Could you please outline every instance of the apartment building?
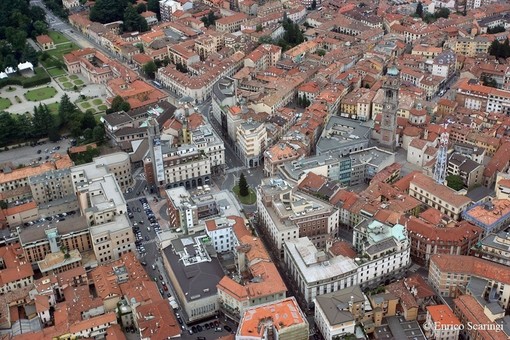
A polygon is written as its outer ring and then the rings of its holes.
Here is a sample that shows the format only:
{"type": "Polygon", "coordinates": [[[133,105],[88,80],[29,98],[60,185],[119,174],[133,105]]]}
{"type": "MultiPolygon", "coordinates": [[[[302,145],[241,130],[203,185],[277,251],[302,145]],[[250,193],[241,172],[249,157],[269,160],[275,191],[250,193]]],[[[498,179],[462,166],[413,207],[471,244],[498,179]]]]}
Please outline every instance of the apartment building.
{"type": "Polygon", "coordinates": [[[492,233],[486,236],[480,241],[476,244],[472,246],[471,251],[472,251],[471,255],[505,265],[510,266],[510,233],[507,231],[501,231],[497,233],[492,233]]]}
{"type": "Polygon", "coordinates": [[[470,295],[465,294],[453,300],[454,306],[454,312],[463,326],[460,332],[462,338],[471,339],[482,339],[505,340],[510,337],[510,332],[507,327],[508,323],[505,319],[503,310],[494,307],[494,305],[470,295]],[[480,325],[480,327],[473,327],[473,325],[480,325]]]}
{"type": "MultiPolygon", "coordinates": [[[[220,305],[220,310],[228,317],[238,322],[247,309],[272,301],[278,301],[286,297],[287,288],[280,275],[276,267],[260,239],[253,236],[245,225],[244,220],[240,217],[230,215],[229,219],[236,218],[236,223],[232,226],[233,232],[232,238],[235,245],[234,259],[236,266],[236,275],[239,275],[239,281],[226,275],[221,279],[217,286],[220,305]]],[[[214,242],[215,249],[218,249],[217,242],[214,242]]]]}
{"type": "Polygon", "coordinates": [[[490,302],[496,302],[496,305],[503,309],[507,309],[510,304],[510,268],[500,264],[471,256],[451,255],[434,255],[430,262],[428,279],[433,288],[442,296],[455,298],[463,294],[468,294],[478,298],[486,299],[490,302]]]}
{"type": "Polygon", "coordinates": [[[57,223],[56,220],[50,221],[41,225],[34,225],[20,230],[19,235],[20,243],[26,258],[31,264],[36,265],[39,261],[43,261],[47,255],[57,251],[64,247],[69,251],[76,249],[82,253],[92,250],[92,244],[90,238],[89,227],[85,218],[82,216],[77,217],[71,216],[57,223]]]}
{"type": "Polygon", "coordinates": [[[472,206],[465,210],[462,214],[463,219],[483,229],[483,236],[493,233],[496,233],[507,227],[510,220],[510,200],[506,199],[495,199],[491,201],[479,203],[472,206]]]}
{"type": "Polygon", "coordinates": [[[101,264],[117,260],[124,254],[135,251],[135,238],[129,221],[125,213],[114,217],[112,220],[94,226],[90,228],[90,238],[97,261],[101,264]]]}
{"type": "Polygon", "coordinates": [[[410,240],[405,226],[398,224],[391,226],[387,225],[375,220],[370,220],[366,219],[354,227],[353,240],[353,244],[358,256],[355,260],[358,266],[358,276],[357,283],[363,287],[377,287],[381,282],[405,275],[406,270],[410,263],[410,240]]]}
{"type": "Polygon", "coordinates": [[[368,306],[370,306],[368,299],[358,286],[352,286],[341,290],[318,296],[314,300],[315,309],[314,316],[315,322],[324,339],[331,340],[351,334],[355,334],[356,323],[363,319],[368,306]]]}
{"type": "Polygon", "coordinates": [[[67,169],[74,165],[68,155],[59,155],[52,158],[53,159],[36,166],[29,166],[15,169],[11,169],[8,167],[4,168],[4,171],[0,173],[0,192],[7,203],[11,203],[18,200],[20,201],[29,198],[31,194],[29,178],[35,176],[42,175],[47,172],[53,170],[67,169]]]}
{"type": "Polygon", "coordinates": [[[483,173],[485,168],[484,166],[469,158],[458,153],[454,153],[449,156],[447,170],[448,175],[455,175],[460,176],[463,182],[465,187],[470,188],[477,186],[482,184],[483,180],[483,173]]]}
{"type": "Polygon", "coordinates": [[[208,60],[204,63],[200,63],[199,67],[196,72],[190,69],[191,74],[187,73],[183,73],[175,69],[172,65],[159,69],[156,75],[156,80],[180,97],[188,96],[197,102],[201,102],[207,99],[211,95],[214,84],[223,77],[230,77],[241,68],[245,56],[243,52],[237,51],[231,56],[216,60],[208,60]]]}
{"type": "Polygon", "coordinates": [[[74,192],[71,177],[71,172],[69,168],[66,169],[50,170],[42,174],[31,176],[28,179],[29,184],[34,201],[39,205],[48,203],[54,201],[69,199],[69,200],[73,200],[74,192]]]}
{"type": "Polygon", "coordinates": [[[482,229],[466,221],[456,222],[450,220],[442,219],[431,222],[421,218],[410,217],[405,224],[408,231],[411,243],[411,258],[416,262],[423,265],[428,266],[431,256],[437,254],[446,254],[469,255],[471,248],[479,242],[483,233],[482,229]]]}
{"type": "Polygon", "coordinates": [[[263,153],[267,145],[267,133],[265,125],[263,122],[258,122],[251,120],[245,122],[237,125],[236,138],[237,141],[236,146],[237,151],[246,167],[257,167],[262,161],[263,153]]]}
{"type": "Polygon", "coordinates": [[[231,33],[241,30],[241,24],[247,20],[248,16],[243,13],[236,13],[229,16],[225,16],[215,21],[216,30],[220,32],[224,32],[231,33]]]}
{"type": "Polygon", "coordinates": [[[436,183],[432,178],[420,173],[416,173],[411,180],[409,190],[409,195],[449,216],[451,218],[455,220],[459,220],[464,209],[471,203],[471,199],[463,195],[459,195],[456,191],[446,186],[436,183]]]}
{"type": "Polygon", "coordinates": [[[283,165],[284,163],[289,162],[296,160],[303,155],[298,151],[298,147],[290,143],[279,143],[270,147],[264,151],[264,175],[269,177],[277,175],[277,171],[279,166],[283,165]]]}
{"type": "Polygon", "coordinates": [[[479,84],[477,81],[465,79],[459,82],[456,95],[456,102],[469,109],[487,112],[508,113],[510,110],[510,91],[502,90],[479,84]]]}
{"type": "MultiPolygon", "coordinates": [[[[180,186],[184,186],[188,189],[210,184],[211,172],[211,161],[204,151],[200,150],[194,144],[186,144],[176,147],[162,142],[162,157],[164,173],[164,182],[168,188],[180,186]]],[[[145,174],[148,182],[154,185],[153,161],[149,158],[145,158],[143,162],[145,174]]]]}
{"type": "Polygon", "coordinates": [[[457,55],[462,55],[468,57],[474,57],[479,54],[484,54],[488,53],[489,48],[492,42],[489,38],[484,36],[479,36],[471,37],[458,37],[455,42],[453,47],[454,51],[457,55]]]}
{"type": "Polygon", "coordinates": [[[320,247],[324,247],[328,239],[334,235],[339,221],[339,212],[335,207],[304,192],[296,191],[290,183],[280,178],[263,179],[261,184],[257,189],[257,205],[260,222],[276,250],[283,251],[283,245],[285,240],[290,240],[302,237],[309,237],[314,244],[320,247]]]}
{"type": "Polygon", "coordinates": [[[234,229],[246,229],[244,219],[238,216],[229,216],[227,217],[219,217],[211,219],[205,221],[205,230],[207,235],[209,236],[214,247],[220,254],[228,251],[233,251],[239,244],[238,238],[235,236],[234,229]]]}
{"type": "Polygon", "coordinates": [[[451,340],[458,339],[460,330],[462,324],[460,321],[450,308],[448,305],[437,305],[435,306],[427,306],[427,318],[423,327],[428,338],[440,340],[451,340]]]}
{"type": "Polygon", "coordinates": [[[366,149],[369,147],[371,128],[356,121],[342,117],[336,116],[331,116],[328,121],[322,132],[321,138],[319,140],[316,147],[316,152],[318,156],[330,152],[337,152],[343,155],[347,155],[359,151],[366,149]]]}
{"type": "Polygon", "coordinates": [[[305,315],[301,310],[295,298],[291,297],[285,299],[252,308],[245,311],[237,329],[235,340],[267,340],[273,337],[283,340],[305,340],[309,338],[309,325],[305,315]]]}
{"type": "Polygon", "coordinates": [[[283,244],[284,256],[284,264],[288,274],[288,278],[292,280],[298,288],[298,292],[307,303],[312,303],[317,296],[337,291],[358,284],[358,266],[353,259],[342,255],[332,256],[323,251],[319,251],[308,237],[294,238],[296,239],[285,240],[283,244]]]}
{"type": "Polygon", "coordinates": [[[281,59],[282,48],[278,46],[270,44],[261,44],[254,50],[249,54],[248,54],[244,60],[244,67],[250,67],[258,71],[266,70],[268,68],[272,66],[276,66],[277,62],[281,59]]]}
{"type": "Polygon", "coordinates": [[[202,60],[206,60],[210,55],[220,50],[224,45],[224,38],[225,34],[215,31],[209,31],[195,39],[194,49],[198,54],[202,60]]]}
{"type": "Polygon", "coordinates": [[[0,294],[5,294],[11,291],[23,288],[32,285],[34,273],[30,262],[26,261],[22,250],[19,244],[8,245],[0,248],[0,294]]]}

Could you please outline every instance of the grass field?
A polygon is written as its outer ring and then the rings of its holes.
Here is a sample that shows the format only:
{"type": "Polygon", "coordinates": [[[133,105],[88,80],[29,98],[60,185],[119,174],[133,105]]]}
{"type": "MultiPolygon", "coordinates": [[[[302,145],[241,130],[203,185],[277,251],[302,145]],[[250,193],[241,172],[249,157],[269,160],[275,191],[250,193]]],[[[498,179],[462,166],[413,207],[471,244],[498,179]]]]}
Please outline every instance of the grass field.
{"type": "Polygon", "coordinates": [[[10,86],[5,90],[8,92],[13,92],[17,89],[14,87],[10,86]]]}
{"type": "Polygon", "coordinates": [[[72,80],[76,80],[80,78],[76,75],[71,75],[68,77],[72,80]]]}
{"type": "Polygon", "coordinates": [[[102,104],[102,100],[97,98],[92,100],[92,104],[97,105],[98,105],[102,104]]]}
{"type": "Polygon", "coordinates": [[[53,57],[62,60],[63,55],[79,48],[76,44],[69,42],[67,42],[63,44],[58,46],[57,47],[56,49],[47,51],[48,54],[53,57]]]}
{"type": "Polygon", "coordinates": [[[65,77],[60,77],[56,80],[62,83],[63,82],[68,82],[69,80],[68,78],[64,76],[65,77]]]}
{"type": "Polygon", "coordinates": [[[73,86],[71,82],[65,82],[61,84],[63,85],[62,86],[67,89],[71,89],[73,86]]]}
{"type": "Polygon", "coordinates": [[[105,105],[100,105],[99,107],[98,105],[98,109],[99,111],[103,111],[107,110],[108,107],[105,105]]]}
{"type": "Polygon", "coordinates": [[[45,88],[41,88],[33,90],[27,91],[25,94],[25,98],[30,101],[39,101],[47,99],[54,97],[57,93],[56,89],[52,87],[43,87],[45,88]]]}
{"type": "Polygon", "coordinates": [[[12,103],[11,102],[8,98],[4,98],[0,97],[0,110],[2,110],[6,109],[11,106],[12,103]]]}
{"type": "Polygon", "coordinates": [[[49,76],[56,77],[61,76],[66,74],[66,73],[63,69],[59,68],[50,68],[52,69],[47,69],[47,72],[51,75],[49,76]]]}
{"type": "Polygon", "coordinates": [[[74,85],[75,85],[79,86],[84,84],[84,82],[82,80],[78,79],[79,80],[74,80],[74,85]]]}
{"type": "Polygon", "coordinates": [[[83,103],[79,103],[79,106],[85,109],[89,109],[91,106],[91,104],[87,102],[81,102],[83,103]]]}
{"type": "Polygon", "coordinates": [[[232,190],[236,195],[238,199],[242,204],[249,205],[254,204],[256,201],[256,194],[250,187],[249,190],[249,195],[244,197],[239,195],[239,186],[237,185],[235,186],[234,186],[232,190]]]}
{"type": "Polygon", "coordinates": [[[52,103],[47,105],[48,109],[50,110],[50,112],[55,114],[58,113],[59,104],[57,101],[56,103],[52,103]]]}
{"type": "Polygon", "coordinates": [[[57,44],[65,42],[69,42],[69,41],[62,33],[54,31],[49,31],[48,34],[52,39],[55,45],[56,44],[57,44]]]}

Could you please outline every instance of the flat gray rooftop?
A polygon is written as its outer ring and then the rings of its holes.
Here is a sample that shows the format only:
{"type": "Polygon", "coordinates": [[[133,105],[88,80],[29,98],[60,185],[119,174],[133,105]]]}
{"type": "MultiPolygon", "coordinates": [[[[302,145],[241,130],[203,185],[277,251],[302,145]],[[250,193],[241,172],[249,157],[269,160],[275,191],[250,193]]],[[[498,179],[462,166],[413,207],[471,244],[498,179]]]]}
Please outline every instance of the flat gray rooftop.
{"type": "Polygon", "coordinates": [[[188,302],[217,294],[217,290],[216,286],[225,275],[218,258],[211,254],[210,262],[206,261],[194,263],[189,265],[185,265],[178,253],[185,251],[192,256],[196,254],[196,249],[194,245],[198,242],[195,238],[200,235],[185,236],[171,241],[171,246],[165,248],[163,252],[171,267],[181,288],[185,295],[188,302]]]}

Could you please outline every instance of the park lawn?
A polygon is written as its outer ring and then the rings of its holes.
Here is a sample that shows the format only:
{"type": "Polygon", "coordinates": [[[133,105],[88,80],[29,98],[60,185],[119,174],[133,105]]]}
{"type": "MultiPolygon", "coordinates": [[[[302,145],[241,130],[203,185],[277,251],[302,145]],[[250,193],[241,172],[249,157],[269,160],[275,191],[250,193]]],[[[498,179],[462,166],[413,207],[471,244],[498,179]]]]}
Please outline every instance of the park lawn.
{"type": "Polygon", "coordinates": [[[43,87],[45,88],[41,88],[27,91],[25,94],[26,99],[30,101],[39,101],[47,99],[54,97],[57,93],[56,89],[52,87],[43,87]]]}
{"type": "Polygon", "coordinates": [[[57,102],[49,104],[47,106],[51,113],[58,113],[59,105],[59,103],[57,102]]]}
{"type": "Polygon", "coordinates": [[[106,111],[108,107],[105,105],[101,105],[97,107],[99,111],[106,111]]]}
{"type": "Polygon", "coordinates": [[[73,87],[72,83],[68,82],[64,82],[63,84],[62,82],[62,86],[66,88],[67,89],[69,89],[73,87]]]}
{"type": "Polygon", "coordinates": [[[239,195],[239,186],[237,185],[235,186],[234,186],[232,190],[236,195],[239,201],[243,204],[247,205],[251,205],[255,203],[256,201],[256,194],[250,187],[249,190],[249,195],[244,197],[239,195]]]}
{"type": "Polygon", "coordinates": [[[63,69],[59,68],[50,68],[52,69],[47,69],[47,72],[51,75],[49,76],[56,77],[61,76],[66,74],[66,73],[63,69]]]}
{"type": "Polygon", "coordinates": [[[54,31],[49,31],[48,34],[53,41],[55,45],[60,43],[69,42],[69,39],[65,37],[62,33],[54,31]]]}
{"type": "Polygon", "coordinates": [[[79,80],[74,80],[74,85],[75,85],[79,86],[84,84],[84,82],[82,80],[78,79],[79,80]]]}
{"type": "Polygon", "coordinates": [[[85,109],[89,109],[91,106],[91,104],[87,102],[82,102],[78,104],[80,105],[78,106],[80,106],[85,109]]]}
{"type": "Polygon", "coordinates": [[[98,105],[102,104],[102,100],[98,98],[92,100],[92,104],[97,105],[98,105]]]}
{"type": "Polygon", "coordinates": [[[70,75],[70,77],[68,77],[72,80],[76,80],[80,78],[76,75],[70,75]]]}
{"type": "Polygon", "coordinates": [[[6,109],[12,105],[11,101],[7,98],[4,98],[0,97],[0,110],[2,110],[6,109]]]}
{"type": "Polygon", "coordinates": [[[63,60],[63,55],[78,49],[78,47],[76,44],[72,43],[69,42],[62,45],[58,45],[56,49],[47,51],[47,53],[51,56],[56,58],[60,60],[63,60]]]}
{"type": "Polygon", "coordinates": [[[101,119],[103,117],[107,114],[104,113],[98,113],[94,115],[94,117],[96,121],[96,123],[101,124],[102,124],[101,119]]]}

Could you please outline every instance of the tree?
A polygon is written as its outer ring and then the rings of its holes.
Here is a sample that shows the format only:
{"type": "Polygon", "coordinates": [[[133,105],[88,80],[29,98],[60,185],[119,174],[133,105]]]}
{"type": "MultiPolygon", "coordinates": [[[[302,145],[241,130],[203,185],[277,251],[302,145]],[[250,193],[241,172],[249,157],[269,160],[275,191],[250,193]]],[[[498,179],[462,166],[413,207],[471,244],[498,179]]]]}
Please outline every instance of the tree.
{"type": "Polygon", "coordinates": [[[244,173],[241,173],[238,184],[239,190],[239,195],[243,197],[245,197],[249,195],[249,186],[246,179],[244,175],[244,173]]]}
{"type": "Polygon", "coordinates": [[[89,110],[87,110],[81,119],[81,129],[84,130],[88,129],[92,129],[97,125],[96,121],[94,117],[93,111],[89,110]]]}
{"type": "Polygon", "coordinates": [[[500,43],[499,41],[495,40],[492,42],[489,48],[489,54],[494,56],[498,58],[506,58],[510,57],[510,46],[508,38],[503,42],[505,43],[500,43]]]}
{"type": "Polygon", "coordinates": [[[213,11],[210,11],[208,14],[207,19],[209,23],[210,26],[215,25],[215,22],[217,18],[216,17],[213,11]]]}
{"type": "Polygon", "coordinates": [[[48,25],[43,21],[38,20],[33,23],[33,27],[34,29],[33,31],[34,37],[40,35],[46,34],[48,30],[48,25]]]}
{"type": "Polygon", "coordinates": [[[59,107],[58,111],[58,115],[60,119],[60,125],[63,126],[67,125],[75,115],[77,110],[76,106],[72,103],[68,95],[64,94],[61,98],[59,107]]]}
{"type": "Polygon", "coordinates": [[[316,51],[317,55],[319,55],[321,57],[325,55],[326,53],[327,52],[323,49],[319,49],[316,51]]]}
{"type": "Polygon", "coordinates": [[[486,86],[496,88],[498,87],[497,81],[493,78],[489,76],[485,76],[485,74],[482,78],[482,82],[484,86],[486,86]]]}
{"type": "Polygon", "coordinates": [[[160,13],[160,7],[159,0],[148,0],[147,3],[147,8],[148,10],[153,12],[156,13],[158,20],[161,20],[160,13]]]}
{"type": "Polygon", "coordinates": [[[423,16],[423,4],[420,2],[418,2],[415,13],[416,16],[422,18],[423,16]]]}
{"type": "Polygon", "coordinates": [[[487,33],[490,34],[494,34],[498,33],[505,32],[505,27],[503,25],[499,25],[491,28],[490,26],[487,30],[487,33]]]}
{"type": "Polygon", "coordinates": [[[98,125],[93,128],[93,140],[100,143],[104,140],[105,134],[105,132],[103,126],[99,125],[98,125]]]}
{"type": "Polygon", "coordinates": [[[449,9],[445,7],[442,7],[435,11],[434,15],[436,19],[441,18],[448,18],[450,14],[450,10],[449,9]]]}
{"type": "Polygon", "coordinates": [[[47,136],[51,129],[55,127],[54,119],[49,110],[46,104],[40,103],[38,107],[34,107],[33,124],[34,129],[34,133],[39,136],[47,136]]]}
{"type": "Polygon", "coordinates": [[[154,61],[150,61],[142,66],[142,69],[143,71],[149,78],[154,79],[156,71],[157,71],[157,66],[155,62],[154,61]]]}
{"type": "Polygon", "coordinates": [[[145,4],[143,3],[141,3],[136,6],[136,10],[139,14],[144,12],[147,11],[147,8],[145,4]]]}
{"type": "Polygon", "coordinates": [[[449,187],[457,191],[462,189],[465,186],[461,177],[457,175],[450,175],[446,177],[447,185],[449,187]]]}
{"type": "Polygon", "coordinates": [[[311,9],[314,10],[317,8],[317,4],[316,0],[313,0],[311,4],[311,9]]]}
{"type": "Polygon", "coordinates": [[[128,6],[128,2],[125,0],[96,0],[95,3],[90,12],[89,19],[92,21],[103,23],[103,24],[115,21],[119,21],[124,20],[124,14],[125,10],[128,6]]]}
{"type": "Polygon", "coordinates": [[[120,111],[124,111],[126,112],[130,110],[130,104],[124,100],[121,96],[116,96],[112,101],[111,108],[107,110],[106,111],[107,114],[116,112],[120,111]]]}
{"type": "Polygon", "coordinates": [[[256,27],[256,32],[260,32],[264,29],[263,28],[261,24],[257,24],[256,27]]]}
{"type": "Polygon", "coordinates": [[[124,31],[129,32],[137,31],[142,32],[148,31],[148,25],[146,21],[136,10],[133,6],[130,5],[125,8],[124,14],[124,18],[123,27],[124,31]]]}

